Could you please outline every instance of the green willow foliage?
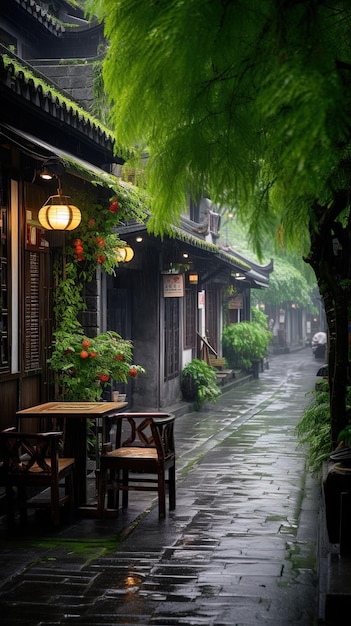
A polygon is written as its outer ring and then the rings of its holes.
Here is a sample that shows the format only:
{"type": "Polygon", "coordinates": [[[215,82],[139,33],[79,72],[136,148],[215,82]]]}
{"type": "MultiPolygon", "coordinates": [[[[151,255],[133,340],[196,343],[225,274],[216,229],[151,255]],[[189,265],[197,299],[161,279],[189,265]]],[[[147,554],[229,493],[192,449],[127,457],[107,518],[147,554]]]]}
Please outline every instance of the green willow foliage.
{"type": "Polygon", "coordinates": [[[270,0],[87,0],[88,10],[104,23],[108,49],[104,62],[103,75],[111,110],[111,123],[120,144],[129,149],[147,150],[146,181],[152,204],[148,229],[156,234],[164,232],[169,222],[177,222],[188,198],[206,194],[219,206],[234,207],[239,218],[246,225],[251,242],[260,258],[266,239],[275,237],[277,244],[297,250],[313,268],[324,303],[330,336],[329,352],[332,437],[347,425],[346,392],[348,365],[348,323],[351,313],[351,240],[350,232],[351,140],[351,6],[349,0],[287,0],[283,2],[270,0]],[[333,243],[336,237],[342,243],[336,256],[333,243]]]}
{"type": "Polygon", "coordinates": [[[259,295],[261,301],[266,303],[278,305],[283,302],[289,301],[294,302],[301,307],[309,307],[313,310],[313,303],[311,299],[311,289],[303,275],[294,267],[289,263],[278,258],[274,259],[274,271],[270,276],[269,285],[267,289],[261,291],[259,295]]]}
{"type": "Polygon", "coordinates": [[[345,80],[344,69],[351,61],[349,24],[351,8],[347,0],[324,3],[313,0],[281,2],[274,0],[239,0],[232,2],[217,0],[143,0],[88,0],[89,11],[103,21],[109,46],[104,65],[104,79],[111,105],[111,121],[119,141],[130,147],[147,148],[150,155],[147,166],[148,189],[153,197],[153,216],[151,224],[155,231],[161,231],[167,221],[177,220],[184,204],[186,191],[193,195],[205,189],[215,202],[235,206],[245,218],[258,251],[266,232],[286,238],[297,246],[307,245],[306,236],[312,199],[318,198],[321,203],[328,203],[344,175],[338,167],[348,141],[350,117],[350,80],[345,80]]]}

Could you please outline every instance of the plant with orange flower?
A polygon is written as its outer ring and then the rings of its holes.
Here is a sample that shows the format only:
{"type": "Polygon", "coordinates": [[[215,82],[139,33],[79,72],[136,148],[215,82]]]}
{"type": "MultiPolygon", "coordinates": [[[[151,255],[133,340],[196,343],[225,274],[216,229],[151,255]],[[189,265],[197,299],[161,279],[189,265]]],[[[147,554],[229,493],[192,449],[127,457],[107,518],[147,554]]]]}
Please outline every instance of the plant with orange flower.
{"type": "Polygon", "coordinates": [[[55,335],[54,348],[50,362],[51,368],[56,374],[56,380],[59,391],[59,399],[74,401],[97,401],[101,399],[103,390],[110,386],[114,381],[121,382],[127,382],[129,377],[134,378],[139,374],[145,372],[144,368],[133,363],[133,347],[131,341],[123,339],[118,333],[111,331],[99,334],[93,338],[87,338],[84,334],[83,329],[78,326],[74,332],[62,331],[57,331],[55,335]]]}

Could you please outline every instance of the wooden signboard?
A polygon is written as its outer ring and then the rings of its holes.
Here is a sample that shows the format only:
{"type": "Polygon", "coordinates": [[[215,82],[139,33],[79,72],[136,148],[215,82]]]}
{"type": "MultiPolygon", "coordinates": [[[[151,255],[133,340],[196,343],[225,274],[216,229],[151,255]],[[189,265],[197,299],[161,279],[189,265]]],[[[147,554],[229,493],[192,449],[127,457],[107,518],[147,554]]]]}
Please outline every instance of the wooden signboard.
{"type": "Polygon", "coordinates": [[[163,293],[164,297],[184,297],[184,274],[163,274],[163,293]]]}

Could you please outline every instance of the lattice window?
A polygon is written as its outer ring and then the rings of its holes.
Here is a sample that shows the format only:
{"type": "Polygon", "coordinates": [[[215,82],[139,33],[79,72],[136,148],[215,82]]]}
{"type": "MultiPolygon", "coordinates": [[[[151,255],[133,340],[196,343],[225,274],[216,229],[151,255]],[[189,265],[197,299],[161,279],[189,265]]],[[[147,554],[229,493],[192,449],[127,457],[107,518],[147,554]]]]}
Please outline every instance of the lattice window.
{"type": "Polygon", "coordinates": [[[210,211],[209,214],[210,221],[210,225],[209,227],[212,234],[218,235],[220,226],[221,218],[220,214],[210,211]]]}
{"type": "Polygon", "coordinates": [[[165,382],[173,379],[179,375],[179,298],[174,297],[164,298],[165,305],[164,308],[164,380],[165,382]]]}
{"type": "Polygon", "coordinates": [[[218,301],[219,295],[217,289],[213,288],[213,285],[208,285],[206,289],[206,334],[212,347],[217,351],[218,349],[217,343],[218,331],[218,318],[217,314],[218,308],[218,301]]]}
{"type": "Polygon", "coordinates": [[[39,253],[35,252],[26,252],[25,265],[25,369],[26,371],[40,368],[40,309],[39,305],[40,285],[40,274],[39,253]]]}
{"type": "Polygon", "coordinates": [[[186,288],[184,302],[184,348],[186,349],[195,348],[196,344],[196,302],[197,294],[196,289],[192,288],[186,288]]]}
{"type": "Polygon", "coordinates": [[[8,311],[9,299],[8,270],[8,256],[7,219],[7,211],[6,207],[1,207],[0,210],[0,372],[8,372],[10,368],[9,339],[9,309],[8,311]]]}

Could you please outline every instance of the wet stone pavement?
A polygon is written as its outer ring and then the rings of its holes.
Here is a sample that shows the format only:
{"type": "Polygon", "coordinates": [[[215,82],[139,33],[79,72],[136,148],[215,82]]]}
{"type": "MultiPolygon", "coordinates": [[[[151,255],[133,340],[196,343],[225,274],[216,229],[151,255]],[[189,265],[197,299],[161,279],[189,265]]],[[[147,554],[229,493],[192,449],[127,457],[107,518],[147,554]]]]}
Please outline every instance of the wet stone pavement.
{"type": "Polygon", "coordinates": [[[177,455],[177,507],[162,521],[158,520],[157,501],[152,494],[130,493],[130,506],[114,520],[81,519],[53,534],[33,518],[24,534],[14,528],[9,534],[3,519],[0,525],[0,615],[5,625],[46,626],[62,625],[93,626],[121,625],[252,626],[312,626],[318,624],[316,544],[320,501],[320,483],[305,472],[306,449],[298,445],[295,429],[304,408],[312,399],[308,392],[313,390],[319,365],[307,347],[300,351],[272,357],[269,368],[260,374],[259,379],[235,386],[222,394],[216,404],[209,404],[201,411],[177,416],[175,427],[177,455]]]}

